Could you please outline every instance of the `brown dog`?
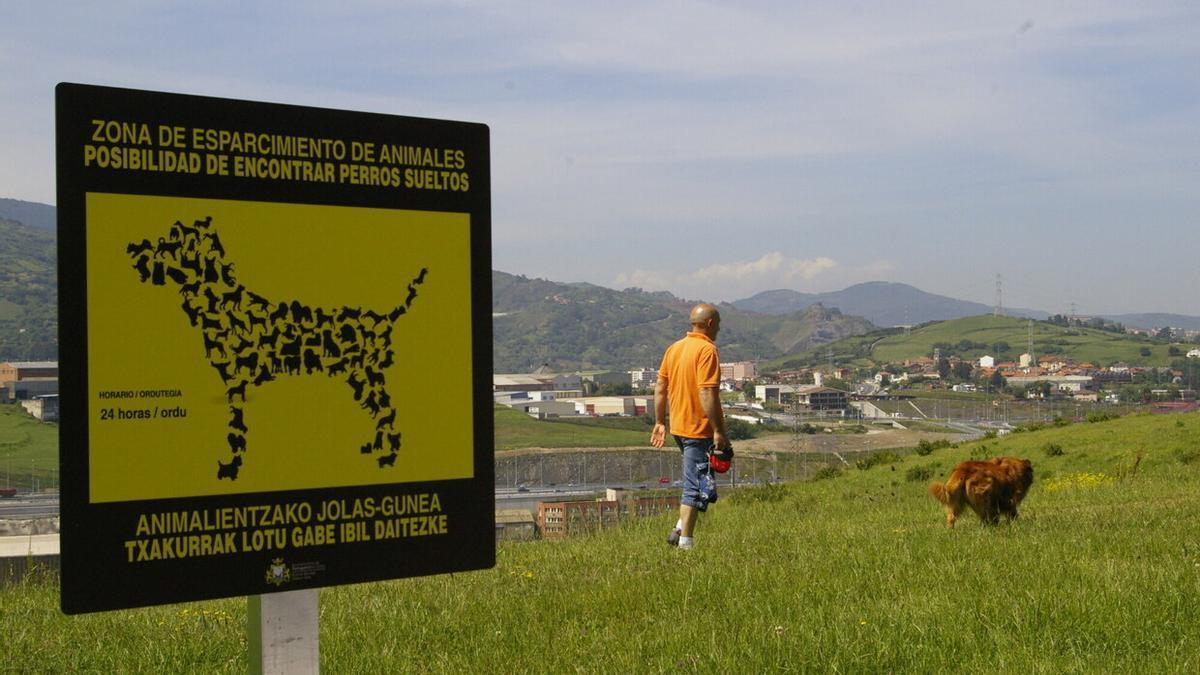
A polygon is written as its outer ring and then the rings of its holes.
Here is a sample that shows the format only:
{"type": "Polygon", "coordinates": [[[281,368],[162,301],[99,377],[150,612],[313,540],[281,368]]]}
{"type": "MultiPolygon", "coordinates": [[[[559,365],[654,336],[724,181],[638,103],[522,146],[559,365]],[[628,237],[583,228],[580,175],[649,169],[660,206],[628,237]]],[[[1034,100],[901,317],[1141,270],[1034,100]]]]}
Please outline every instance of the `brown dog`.
{"type": "Polygon", "coordinates": [[[1025,496],[1033,480],[1033,470],[1030,460],[1008,457],[1000,457],[984,461],[963,461],[954,468],[945,484],[935,482],[929,485],[929,493],[944,505],[947,526],[953,528],[958,515],[966,504],[970,506],[985,524],[998,524],[1001,514],[1010,520],[1018,518],[1018,506],[1025,496]]]}

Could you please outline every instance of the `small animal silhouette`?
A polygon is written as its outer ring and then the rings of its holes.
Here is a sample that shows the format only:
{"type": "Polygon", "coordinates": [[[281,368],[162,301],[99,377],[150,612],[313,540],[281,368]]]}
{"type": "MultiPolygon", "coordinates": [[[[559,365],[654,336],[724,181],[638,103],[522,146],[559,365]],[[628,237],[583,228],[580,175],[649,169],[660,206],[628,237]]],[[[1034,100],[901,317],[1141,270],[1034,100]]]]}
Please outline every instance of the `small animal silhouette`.
{"type": "Polygon", "coordinates": [[[242,460],[241,455],[235,455],[229,464],[222,463],[218,460],[218,466],[217,479],[228,478],[232,481],[237,479],[242,460]]]}

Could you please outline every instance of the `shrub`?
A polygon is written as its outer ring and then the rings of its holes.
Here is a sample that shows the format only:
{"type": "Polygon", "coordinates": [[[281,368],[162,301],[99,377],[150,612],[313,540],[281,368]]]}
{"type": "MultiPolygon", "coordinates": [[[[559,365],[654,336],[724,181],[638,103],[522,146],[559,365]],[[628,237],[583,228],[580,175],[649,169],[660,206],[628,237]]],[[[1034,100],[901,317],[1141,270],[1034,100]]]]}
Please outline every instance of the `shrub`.
{"type": "Polygon", "coordinates": [[[997,437],[997,432],[994,430],[989,430],[984,433],[983,438],[986,439],[993,439],[997,437]]]}
{"type": "Polygon", "coordinates": [[[1061,456],[1066,453],[1060,445],[1053,443],[1046,443],[1042,449],[1044,453],[1047,457],[1052,457],[1061,456]]]}
{"type": "Polygon", "coordinates": [[[867,470],[874,466],[879,464],[894,463],[900,461],[900,456],[893,452],[889,451],[880,451],[855,461],[856,468],[863,470],[867,470]]]}
{"type": "Polygon", "coordinates": [[[740,419],[728,419],[727,424],[728,439],[733,440],[744,440],[754,438],[756,434],[752,424],[740,419]]]}
{"type": "Polygon", "coordinates": [[[972,449],[970,455],[971,460],[982,461],[991,458],[992,454],[991,452],[992,448],[987,444],[984,444],[972,449]]]}
{"type": "Polygon", "coordinates": [[[919,441],[915,451],[918,455],[925,456],[931,454],[934,450],[946,448],[957,447],[957,444],[952,444],[948,439],[942,439],[931,441],[923,439],[919,441]]]}
{"type": "Polygon", "coordinates": [[[813,476],[813,480],[821,480],[832,479],[840,477],[842,472],[837,466],[826,466],[816,472],[813,476]]]}
{"type": "Polygon", "coordinates": [[[1185,450],[1181,448],[1174,451],[1174,455],[1178,461],[1186,465],[1193,463],[1200,459],[1200,449],[1194,449],[1196,448],[1185,450]]]}
{"type": "Polygon", "coordinates": [[[1065,418],[1061,416],[1056,416],[1053,421],[1053,425],[1056,427],[1064,427],[1072,424],[1072,420],[1065,418]]]}
{"type": "Polygon", "coordinates": [[[906,471],[905,477],[908,482],[926,481],[932,478],[935,472],[935,465],[926,466],[912,467],[906,471]]]}
{"type": "Polygon", "coordinates": [[[1119,416],[1115,413],[1105,412],[1092,412],[1087,415],[1086,420],[1089,423],[1097,423],[1119,418],[1119,416]]]}

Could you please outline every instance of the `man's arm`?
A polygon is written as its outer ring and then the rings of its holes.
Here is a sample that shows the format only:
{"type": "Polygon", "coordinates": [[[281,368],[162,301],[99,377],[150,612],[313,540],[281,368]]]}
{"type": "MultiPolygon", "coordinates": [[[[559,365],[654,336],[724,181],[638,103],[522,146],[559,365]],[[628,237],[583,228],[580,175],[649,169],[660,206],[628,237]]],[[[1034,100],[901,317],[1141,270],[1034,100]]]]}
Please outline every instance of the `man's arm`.
{"type": "Polygon", "coordinates": [[[668,384],[666,380],[660,378],[656,381],[654,403],[655,424],[652,431],[651,438],[651,445],[656,448],[663,447],[665,439],[665,424],[668,402],[668,384]]]}
{"type": "Polygon", "coordinates": [[[726,426],[719,394],[719,388],[701,387],[698,392],[702,408],[714,431],[714,450],[722,450],[730,445],[727,435],[726,426]]]}

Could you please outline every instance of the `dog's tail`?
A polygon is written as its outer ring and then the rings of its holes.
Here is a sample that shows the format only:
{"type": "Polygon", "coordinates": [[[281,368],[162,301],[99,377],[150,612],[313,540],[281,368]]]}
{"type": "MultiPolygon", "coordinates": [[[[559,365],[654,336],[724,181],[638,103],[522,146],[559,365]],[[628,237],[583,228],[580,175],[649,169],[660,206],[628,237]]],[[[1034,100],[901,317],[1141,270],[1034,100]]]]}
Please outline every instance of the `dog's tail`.
{"type": "Polygon", "coordinates": [[[946,488],[944,484],[939,482],[933,482],[929,484],[928,489],[929,494],[943,504],[948,504],[948,496],[946,488]]]}
{"type": "Polygon", "coordinates": [[[965,487],[964,483],[961,478],[957,473],[952,473],[945,484],[938,482],[931,482],[928,488],[928,493],[944,505],[950,505],[955,502],[960,502],[962,498],[965,487]]]}
{"type": "Polygon", "coordinates": [[[417,295],[417,288],[425,282],[425,278],[428,272],[428,268],[422,268],[416,277],[407,285],[407,295],[404,301],[387,315],[390,321],[394,322],[402,315],[406,313],[411,306],[417,295]]]}

